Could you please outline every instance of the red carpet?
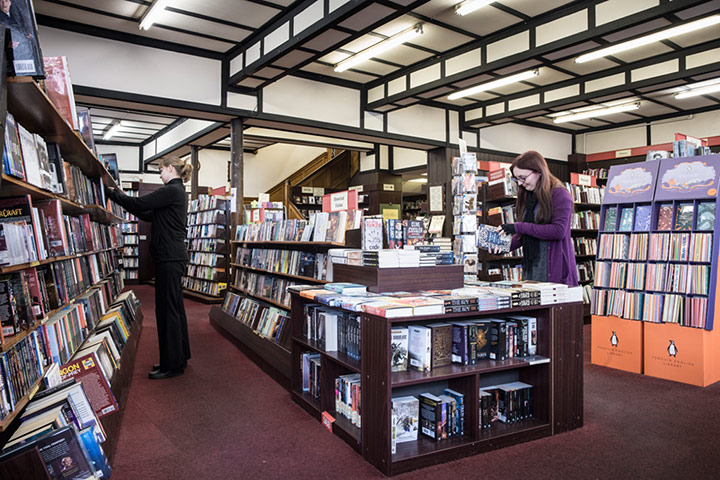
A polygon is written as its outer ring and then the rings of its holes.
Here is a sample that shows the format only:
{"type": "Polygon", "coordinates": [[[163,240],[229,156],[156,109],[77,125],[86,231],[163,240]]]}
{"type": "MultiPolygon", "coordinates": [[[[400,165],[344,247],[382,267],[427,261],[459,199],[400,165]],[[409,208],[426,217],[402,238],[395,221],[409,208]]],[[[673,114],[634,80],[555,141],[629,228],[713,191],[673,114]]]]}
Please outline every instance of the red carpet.
{"type": "MultiPolygon", "coordinates": [[[[186,300],[192,356],[184,376],[161,381],[149,380],[146,374],[157,360],[157,337],[152,286],[134,287],[143,304],[145,319],[126,410],[113,466],[114,480],[189,479],[344,479],[385,478],[342,441],[327,432],[324,427],[292,402],[289,394],[208,324],[209,306],[186,300]]],[[[589,365],[589,326],[586,326],[585,402],[585,427],[576,431],[393,477],[400,479],[420,479],[450,476],[457,478],[533,479],[677,478],[690,479],[716,478],[720,463],[720,383],[704,389],[589,365]]]]}

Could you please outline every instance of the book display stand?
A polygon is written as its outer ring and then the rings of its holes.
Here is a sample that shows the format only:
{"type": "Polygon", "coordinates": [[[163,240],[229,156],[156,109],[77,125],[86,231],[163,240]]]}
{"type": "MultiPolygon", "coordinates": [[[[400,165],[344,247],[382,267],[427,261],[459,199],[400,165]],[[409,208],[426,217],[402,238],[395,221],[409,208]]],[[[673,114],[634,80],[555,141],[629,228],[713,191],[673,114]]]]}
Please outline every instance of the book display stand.
{"type": "Polygon", "coordinates": [[[701,386],[705,386],[720,380],[720,337],[713,325],[717,292],[718,244],[716,238],[717,194],[720,181],[720,155],[672,158],[611,167],[601,213],[601,229],[598,238],[598,260],[593,300],[592,341],[592,363],[701,386]]]}
{"type": "Polygon", "coordinates": [[[197,200],[192,201],[188,209],[188,245],[189,261],[183,281],[184,293],[191,298],[207,303],[220,303],[227,287],[228,279],[228,255],[230,214],[229,213],[229,201],[226,197],[207,195],[200,195],[197,200]]]}
{"type": "Polygon", "coordinates": [[[335,351],[325,351],[318,342],[307,338],[305,306],[314,302],[293,292],[291,317],[292,327],[291,395],[293,400],[351,446],[366,460],[386,475],[392,475],[579,428],[583,425],[582,333],[582,303],[573,303],[525,307],[491,311],[393,318],[389,319],[365,313],[343,311],[360,322],[360,359],[335,351]],[[457,364],[435,368],[428,372],[412,371],[391,372],[391,329],[398,326],[423,325],[439,322],[446,323],[471,319],[497,317],[514,314],[537,317],[537,355],[544,357],[542,364],[516,357],[501,361],[479,359],[476,365],[461,366],[457,364]],[[448,387],[464,396],[464,435],[437,441],[420,433],[417,440],[398,443],[393,454],[391,399],[426,391],[442,393],[448,387]],[[533,385],[533,418],[510,423],[493,422],[491,428],[480,428],[480,390],[491,385],[518,381],[533,385]],[[362,418],[360,422],[349,420],[336,397],[336,381],[353,375],[360,379],[360,390],[353,402],[359,404],[362,418]],[[310,373],[310,382],[319,385],[319,393],[306,388],[307,379],[303,374],[303,363],[308,357],[320,368],[310,373]]]}
{"type": "MultiPolygon", "coordinates": [[[[16,421],[28,403],[39,390],[43,375],[52,366],[54,345],[59,345],[59,359],[69,358],[83,347],[84,341],[94,332],[80,329],[72,319],[93,294],[104,296],[106,304],[123,289],[123,279],[117,268],[118,249],[122,247],[120,228],[106,225],[125,221],[113,212],[98,204],[83,204],[69,199],[65,193],[56,193],[33,185],[18,177],[4,173],[0,199],[22,196],[32,202],[56,201],[58,218],[67,220],[75,235],[84,235],[86,244],[76,237],[70,240],[75,246],[72,255],[53,256],[27,263],[12,262],[0,268],[0,276],[11,278],[16,275],[21,279],[23,295],[17,296],[16,301],[33,306],[30,318],[18,311],[18,316],[25,326],[0,342],[0,361],[17,362],[19,351],[27,355],[33,344],[33,338],[42,337],[49,328],[74,330],[63,340],[66,350],[56,336],[41,343],[47,349],[46,364],[33,364],[27,356],[21,363],[15,363],[12,371],[0,380],[12,383],[13,389],[0,388],[6,394],[13,395],[12,409],[0,421],[0,445],[17,426],[16,421]],[[41,271],[48,271],[57,280],[52,285],[38,279],[41,271]],[[47,298],[48,305],[25,298],[25,294],[47,298]],[[78,218],[85,214],[100,225],[93,225],[78,218]],[[83,251],[78,244],[94,246],[95,250],[83,251]],[[43,315],[38,319],[37,308],[43,315]]],[[[27,130],[57,145],[69,169],[77,169],[94,184],[117,187],[116,182],[103,165],[57,110],[47,95],[33,79],[28,77],[7,78],[7,89],[1,93],[7,96],[8,112],[27,130]]],[[[142,313],[137,309],[121,354],[121,361],[112,379],[111,389],[118,403],[119,411],[101,419],[107,438],[103,446],[108,458],[112,460],[118,436],[134,362],[135,353],[142,326],[142,313]]],[[[40,457],[32,451],[27,454],[7,459],[0,465],[0,477],[22,471],[23,478],[46,478],[47,473],[40,457]]],[[[90,322],[91,311],[87,310],[86,322],[90,322]]]]}

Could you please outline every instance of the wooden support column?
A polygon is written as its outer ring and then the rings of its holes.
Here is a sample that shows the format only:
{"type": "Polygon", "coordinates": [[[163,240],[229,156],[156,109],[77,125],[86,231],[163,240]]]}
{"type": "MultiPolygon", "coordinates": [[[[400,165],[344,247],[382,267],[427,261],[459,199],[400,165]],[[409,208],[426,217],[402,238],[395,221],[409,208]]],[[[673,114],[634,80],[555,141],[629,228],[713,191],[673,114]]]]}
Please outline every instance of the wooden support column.
{"type": "Polygon", "coordinates": [[[199,148],[195,145],[191,145],[191,162],[193,169],[191,175],[191,200],[194,200],[198,198],[198,189],[199,167],[199,148]]]}
{"type": "Polygon", "coordinates": [[[235,212],[232,216],[232,227],[231,234],[234,239],[234,237],[237,225],[242,224],[243,220],[244,177],[243,176],[244,167],[243,148],[243,127],[241,118],[236,118],[231,121],[231,155],[230,159],[231,165],[231,193],[234,192],[234,197],[235,203],[234,208],[235,212]]]}

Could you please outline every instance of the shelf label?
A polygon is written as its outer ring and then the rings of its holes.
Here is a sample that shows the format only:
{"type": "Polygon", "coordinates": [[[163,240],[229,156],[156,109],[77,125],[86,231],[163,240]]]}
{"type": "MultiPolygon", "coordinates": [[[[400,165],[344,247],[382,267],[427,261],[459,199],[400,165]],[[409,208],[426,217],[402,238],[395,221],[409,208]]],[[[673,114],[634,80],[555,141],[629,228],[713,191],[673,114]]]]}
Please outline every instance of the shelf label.
{"type": "Polygon", "coordinates": [[[270,197],[268,193],[259,193],[258,196],[258,201],[259,203],[268,202],[270,201],[270,197]]]}
{"type": "Polygon", "coordinates": [[[332,424],[333,424],[335,420],[327,411],[323,411],[322,414],[322,423],[325,427],[327,429],[332,433],[332,424]]]}
{"type": "Polygon", "coordinates": [[[321,196],[325,194],[324,189],[323,187],[313,187],[313,195],[317,196],[321,196]]]}
{"type": "Polygon", "coordinates": [[[330,207],[331,211],[334,212],[348,209],[348,190],[343,192],[336,193],[330,195],[331,204],[330,207]]]}
{"type": "Polygon", "coordinates": [[[386,191],[395,191],[395,185],[393,184],[383,184],[383,190],[386,191]]]}
{"type": "Polygon", "coordinates": [[[139,240],[147,240],[147,236],[145,235],[139,235],[139,240]]]}
{"type": "Polygon", "coordinates": [[[358,194],[359,193],[363,192],[363,185],[358,185],[356,186],[351,186],[350,185],[349,190],[357,190],[358,194]]]}
{"type": "Polygon", "coordinates": [[[578,184],[582,186],[592,186],[592,177],[588,175],[584,174],[579,174],[578,177],[578,184]]]}
{"type": "Polygon", "coordinates": [[[615,153],[615,157],[618,158],[626,157],[631,156],[632,152],[632,150],[630,149],[627,149],[623,150],[617,150],[615,153]]]}
{"type": "Polygon", "coordinates": [[[303,186],[302,188],[301,186],[301,192],[304,194],[312,194],[313,192],[313,187],[307,187],[303,186]]]}

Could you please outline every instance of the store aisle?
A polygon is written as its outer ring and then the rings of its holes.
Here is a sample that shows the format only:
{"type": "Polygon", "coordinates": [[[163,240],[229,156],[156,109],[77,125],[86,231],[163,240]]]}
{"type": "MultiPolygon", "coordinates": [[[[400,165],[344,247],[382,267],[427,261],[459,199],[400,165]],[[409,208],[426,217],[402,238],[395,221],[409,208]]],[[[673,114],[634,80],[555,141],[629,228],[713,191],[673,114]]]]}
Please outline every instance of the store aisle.
{"type": "MultiPolygon", "coordinates": [[[[147,379],[147,372],[157,360],[156,333],[152,287],[134,287],[143,304],[145,321],[114,464],[113,480],[290,479],[374,479],[385,478],[343,442],[326,431],[321,425],[290,400],[290,395],[208,324],[209,306],[186,300],[193,357],[184,376],[160,381],[147,379]]],[[[585,399],[585,427],[579,430],[394,477],[400,479],[422,479],[449,476],[456,478],[548,479],[661,478],[715,479],[720,463],[717,448],[720,438],[720,383],[704,389],[589,365],[589,326],[586,326],[585,399]]]]}

